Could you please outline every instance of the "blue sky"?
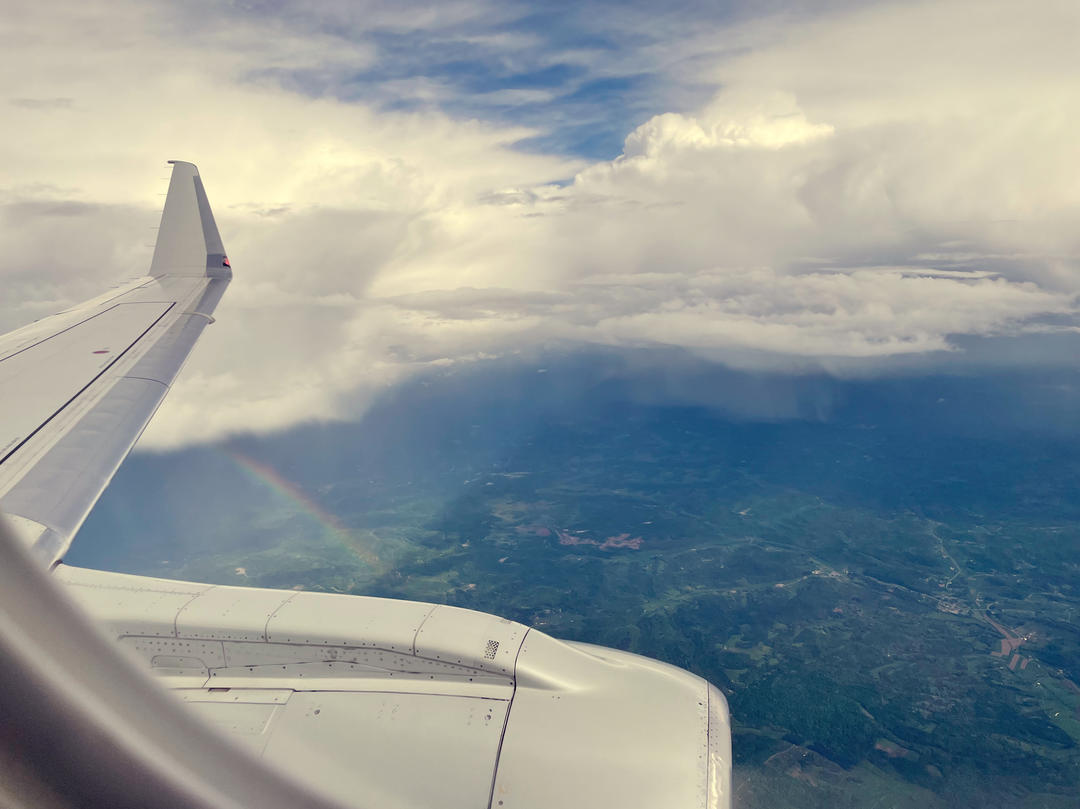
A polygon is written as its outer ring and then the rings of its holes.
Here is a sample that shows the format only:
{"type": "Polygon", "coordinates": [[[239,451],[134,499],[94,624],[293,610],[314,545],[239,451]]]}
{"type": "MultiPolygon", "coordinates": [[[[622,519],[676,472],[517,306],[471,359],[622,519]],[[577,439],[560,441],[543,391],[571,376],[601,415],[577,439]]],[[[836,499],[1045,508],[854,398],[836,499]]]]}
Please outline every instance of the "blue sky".
{"type": "Polygon", "coordinates": [[[236,17],[269,20],[296,31],[310,31],[372,46],[377,57],[369,67],[328,71],[319,66],[297,69],[255,69],[252,79],[270,79],[308,95],[374,103],[386,111],[435,107],[453,116],[528,126],[539,133],[518,143],[518,148],[596,159],[612,159],[620,154],[626,134],[658,113],[693,111],[716,93],[717,84],[695,78],[695,64],[709,58],[710,49],[702,34],[780,12],[794,19],[841,6],[837,3],[684,3],[666,4],[602,1],[452,5],[448,13],[429,18],[430,6],[400,3],[390,19],[371,18],[368,3],[328,9],[293,3],[249,3],[234,8],[236,17]]]}
{"type": "Polygon", "coordinates": [[[289,24],[310,25],[330,34],[369,43],[377,52],[377,60],[367,68],[329,73],[315,69],[267,71],[264,75],[312,96],[331,95],[346,101],[369,101],[386,110],[411,110],[435,107],[453,116],[522,125],[536,129],[540,134],[520,141],[519,148],[607,160],[619,155],[625,134],[657,112],[668,111],[672,95],[683,95],[682,103],[689,106],[706,98],[712,88],[700,88],[695,92],[676,86],[653,66],[627,64],[626,52],[664,41],[646,33],[624,33],[596,23],[608,17],[606,4],[552,4],[540,12],[523,4],[507,4],[491,17],[480,16],[433,29],[391,26],[351,32],[349,26],[298,15],[283,9],[255,9],[251,13],[279,16],[289,24]]]}

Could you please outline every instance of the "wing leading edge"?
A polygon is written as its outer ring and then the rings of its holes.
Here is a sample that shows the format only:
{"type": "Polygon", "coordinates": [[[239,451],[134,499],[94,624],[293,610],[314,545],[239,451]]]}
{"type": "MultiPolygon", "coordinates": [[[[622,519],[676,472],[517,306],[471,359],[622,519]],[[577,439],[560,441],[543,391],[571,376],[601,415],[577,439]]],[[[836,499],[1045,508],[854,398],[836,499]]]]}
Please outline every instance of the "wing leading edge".
{"type": "Polygon", "coordinates": [[[50,567],[62,558],[76,532],[157,409],[206,325],[233,275],[196,165],[172,160],[173,170],[149,275],[129,283],[101,297],[36,322],[0,338],[0,507],[34,556],[50,567]]]}

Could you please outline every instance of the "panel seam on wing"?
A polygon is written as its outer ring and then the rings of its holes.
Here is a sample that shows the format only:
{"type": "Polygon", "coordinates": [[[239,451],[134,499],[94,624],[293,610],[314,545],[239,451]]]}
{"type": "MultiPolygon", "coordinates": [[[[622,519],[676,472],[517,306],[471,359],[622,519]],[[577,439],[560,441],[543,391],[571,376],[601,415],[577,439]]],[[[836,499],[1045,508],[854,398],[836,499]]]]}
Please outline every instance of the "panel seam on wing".
{"type": "Polygon", "coordinates": [[[174,301],[133,341],[108,364],[61,406],[35,428],[0,459],[0,466],[8,460],[24,446],[47,425],[80,397],[96,382],[112,368],[154,328],[169,312],[175,305],[174,301]]]}
{"type": "Polygon", "coordinates": [[[517,688],[517,670],[518,660],[531,628],[527,627],[516,652],[512,672],[512,687],[496,752],[489,795],[488,809],[493,809],[495,791],[498,775],[498,770],[502,749],[517,688]]]}

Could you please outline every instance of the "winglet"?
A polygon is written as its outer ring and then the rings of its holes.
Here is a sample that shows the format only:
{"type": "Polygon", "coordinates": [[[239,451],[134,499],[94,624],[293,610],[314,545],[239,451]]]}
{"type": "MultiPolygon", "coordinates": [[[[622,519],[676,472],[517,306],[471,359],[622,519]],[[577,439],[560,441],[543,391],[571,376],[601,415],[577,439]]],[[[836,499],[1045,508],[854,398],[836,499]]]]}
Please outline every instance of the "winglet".
{"type": "Polygon", "coordinates": [[[197,168],[193,163],[170,159],[173,169],[150,271],[150,275],[204,275],[214,278],[231,278],[232,271],[197,168]]]}

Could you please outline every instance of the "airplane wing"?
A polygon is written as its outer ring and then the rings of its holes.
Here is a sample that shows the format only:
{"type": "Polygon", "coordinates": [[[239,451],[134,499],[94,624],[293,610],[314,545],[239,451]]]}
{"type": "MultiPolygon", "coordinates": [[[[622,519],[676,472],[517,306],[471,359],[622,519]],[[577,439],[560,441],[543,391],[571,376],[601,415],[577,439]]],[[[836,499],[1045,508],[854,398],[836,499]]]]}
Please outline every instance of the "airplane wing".
{"type": "MultiPolygon", "coordinates": [[[[281,800],[240,798],[201,805],[282,805],[310,805],[270,777],[285,776],[343,805],[403,809],[535,809],[581,807],[722,809],[731,805],[730,721],[725,696],[705,680],[681,669],[624,652],[559,640],[519,623],[455,607],[387,599],[199,584],[72,568],[60,562],[73,536],[161,401],[229,282],[231,271],[196,167],[176,161],[149,276],[0,339],[0,507],[20,540],[12,544],[0,519],[0,689],[27,697],[0,703],[0,787],[4,784],[5,750],[26,741],[3,735],[18,726],[35,745],[43,777],[72,790],[70,770],[115,797],[125,772],[140,784],[140,805],[157,805],[143,797],[165,773],[160,797],[187,784],[217,782],[217,794],[254,795],[251,781],[281,800]],[[197,716],[229,735],[247,754],[233,767],[228,752],[154,701],[152,693],[124,675],[92,641],[88,614],[126,659],[135,661],[197,716]],[[16,567],[28,555],[52,571],[39,586],[16,567]],[[69,610],[30,604],[30,593],[57,590],[69,610]]],[[[162,805],[193,806],[162,797],[162,805]]]]}
{"type": "Polygon", "coordinates": [[[36,322],[0,338],[0,509],[8,514],[14,529],[38,559],[50,567],[61,559],[79,527],[152,416],[204,328],[213,321],[212,313],[233,275],[196,166],[173,160],[173,170],[149,275],[81,305],[36,322]]]}

